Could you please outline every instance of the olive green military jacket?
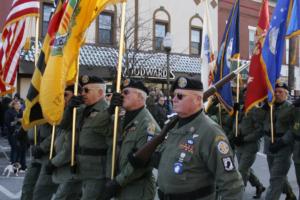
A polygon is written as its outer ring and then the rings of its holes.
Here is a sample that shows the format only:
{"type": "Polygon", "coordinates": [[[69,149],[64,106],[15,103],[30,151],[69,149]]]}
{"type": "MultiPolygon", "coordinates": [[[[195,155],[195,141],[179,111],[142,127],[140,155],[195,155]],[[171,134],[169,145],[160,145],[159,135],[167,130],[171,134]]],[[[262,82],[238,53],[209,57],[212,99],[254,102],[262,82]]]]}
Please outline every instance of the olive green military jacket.
{"type": "Polygon", "coordinates": [[[208,109],[207,113],[209,117],[217,123],[222,125],[222,129],[223,129],[226,135],[230,141],[234,137],[233,130],[234,118],[231,116],[230,116],[228,112],[222,108],[221,110],[221,114],[219,108],[220,104],[214,104],[208,109]]]}
{"type": "Polygon", "coordinates": [[[294,118],[293,132],[295,140],[294,147],[293,155],[293,159],[295,163],[300,164],[300,107],[295,107],[294,116],[295,120],[294,118]]]}
{"type": "Polygon", "coordinates": [[[56,134],[54,146],[55,155],[52,159],[51,161],[53,165],[57,167],[54,171],[52,175],[52,179],[54,183],[63,183],[68,181],[72,179],[73,176],[70,171],[71,150],[71,132],[58,128],[56,134]]]}
{"type": "Polygon", "coordinates": [[[239,134],[241,134],[244,140],[244,142],[241,146],[237,147],[237,150],[241,150],[241,151],[245,150],[255,152],[259,151],[260,139],[263,135],[263,123],[265,115],[265,113],[261,108],[255,107],[254,106],[247,114],[241,113],[238,114],[242,115],[242,119],[240,123],[239,124],[239,134]]]}
{"type": "MultiPolygon", "coordinates": [[[[290,102],[286,101],[285,102],[278,106],[279,107],[274,106],[274,115],[273,119],[274,123],[274,133],[275,139],[278,138],[282,139],[283,141],[286,145],[282,149],[282,151],[279,151],[277,154],[287,155],[291,153],[293,147],[293,143],[294,139],[293,137],[292,128],[294,124],[294,107],[290,102]]],[[[264,150],[266,154],[270,154],[269,149],[270,143],[271,145],[270,128],[270,112],[266,111],[264,123],[264,130],[266,135],[265,136],[264,150]]]]}
{"type": "MultiPolygon", "coordinates": [[[[223,199],[233,199],[237,200],[242,198],[243,184],[241,177],[234,164],[233,152],[230,147],[228,140],[223,131],[218,125],[202,112],[197,117],[187,124],[179,128],[175,124],[175,127],[169,131],[166,141],[162,147],[162,153],[158,169],[158,185],[160,190],[166,194],[175,194],[191,192],[207,187],[215,188],[215,184],[217,185],[219,194],[223,199]]],[[[207,197],[200,199],[214,199],[215,191],[207,197]]]]}
{"type": "Polygon", "coordinates": [[[139,169],[134,169],[128,160],[128,154],[135,150],[140,148],[149,140],[155,135],[159,133],[160,131],[159,125],[156,122],[150,113],[147,108],[143,108],[131,122],[129,122],[123,130],[123,134],[122,143],[120,148],[120,152],[118,160],[118,170],[119,172],[115,178],[118,183],[122,186],[122,189],[120,195],[117,195],[118,199],[153,199],[155,195],[155,186],[154,179],[152,173],[152,167],[141,168],[139,169]]]}
{"type": "MultiPolygon", "coordinates": [[[[45,124],[37,126],[37,146],[38,146],[43,150],[44,154],[42,157],[38,159],[32,158],[32,162],[36,162],[42,164],[48,162],[50,149],[51,142],[52,126],[49,124],[45,124]]],[[[28,136],[30,140],[34,141],[34,129],[30,129],[29,133],[28,131],[28,136]]]]}
{"type": "MultiPolygon", "coordinates": [[[[86,106],[84,105],[80,106],[77,110],[76,123],[76,162],[77,166],[76,173],[76,178],[81,180],[88,179],[100,179],[109,178],[111,174],[112,141],[112,134],[110,126],[111,122],[111,117],[107,111],[108,104],[103,98],[94,104],[87,114],[86,110],[85,112],[86,106]],[[89,155],[91,151],[97,152],[98,151],[103,151],[107,153],[95,155],[89,155]],[[85,151],[85,153],[81,152],[85,151]]],[[[72,123],[72,112],[70,108],[66,108],[63,119],[60,125],[62,128],[70,131],[72,123]]]]}

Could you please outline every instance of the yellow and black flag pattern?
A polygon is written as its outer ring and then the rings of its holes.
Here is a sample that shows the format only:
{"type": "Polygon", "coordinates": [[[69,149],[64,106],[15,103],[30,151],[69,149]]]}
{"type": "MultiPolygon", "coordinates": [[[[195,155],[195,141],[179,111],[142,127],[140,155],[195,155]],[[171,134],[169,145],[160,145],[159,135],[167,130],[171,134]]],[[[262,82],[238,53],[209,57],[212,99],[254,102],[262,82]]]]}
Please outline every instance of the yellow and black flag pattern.
{"type": "Polygon", "coordinates": [[[51,50],[54,39],[64,11],[65,5],[62,0],[58,0],[55,12],[53,14],[48,27],[48,31],[45,37],[44,41],[34,72],[28,92],[25,102],[26,108],[23,114],[23,118],[22,122],[23,128],[27,129],[35,125],[44,123],[46,122],[43,116],[41,106],[39,101],[40,89],[41,82],[46,66],[51,50]]]}
{"type": "Polygon", "coordinates": [[[47,63],[47,67],[43,76],[40,92],[40,99],[43,115],[49,124],[59,124],[63,115],[64,105],[64,91],[66,84],[71,82],[74,78],[77,72],[76,67],[76,62],[78,59],[80,48],[84,41],[86,31],[90,25],[99,14],[108,4],[114,4],[125,0],[69,0],[68,5],[67,5],[58,29],[48,62],[47,63]]]}

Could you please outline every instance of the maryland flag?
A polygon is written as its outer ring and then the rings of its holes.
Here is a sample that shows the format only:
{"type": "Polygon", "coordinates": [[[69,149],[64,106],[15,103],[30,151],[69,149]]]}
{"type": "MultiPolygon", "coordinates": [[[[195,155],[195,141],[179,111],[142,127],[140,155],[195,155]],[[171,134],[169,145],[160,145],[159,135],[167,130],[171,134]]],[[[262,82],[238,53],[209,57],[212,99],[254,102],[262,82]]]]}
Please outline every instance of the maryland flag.
{"type": "Polygon", "coordinates": [[[48,61],[50,52],[52,47],[54,37],[58,29],[58,26],[61,20],[62,16],[64,12],[64,6],[61,0],[57,4],[56,10],[53,15],[49,23],[47,35],[45,37],[42,49],[37,62],[28,92],[25,102],[26,106],[25,110],[23,114],[22,125],[26,130],[34,125],[41,124],[46,122],[43,117],[40,103],[39,102],[41,81],[45,70],[47,61],[48,61]]]}
{"type": "Polygon", "coordinates": [[[46,68],[44,72],[42,82],[41,80],[40,99],[43,115],[50,124],[58,124],[61,120],[64,108],[64,90],[69,78],[74,80],[76,73],[76,67],[75,62],[78,58],[80,48],[84,41],[85,32],[92,22],[108,4],[115,4],[124,0],[69,0],[69,1],[62,19],[60,23],[46,68]],[[74,77],[70,77],[72,73],[74,77]]]}
{"type": "Polygon", "coordinates": [[[266,79],[267,73],[262,64],[260,59],[262,51],[262,48],[269,25],[269,13],[268,0],[264,0],[260,12],[260,16],[256,31],[256,43],[255,48],[252,55],[249,70],[248,82],[246,94],[245,105],[245,112],[248,112],[253,106],[267,98],[268,90],[266,79]]]}

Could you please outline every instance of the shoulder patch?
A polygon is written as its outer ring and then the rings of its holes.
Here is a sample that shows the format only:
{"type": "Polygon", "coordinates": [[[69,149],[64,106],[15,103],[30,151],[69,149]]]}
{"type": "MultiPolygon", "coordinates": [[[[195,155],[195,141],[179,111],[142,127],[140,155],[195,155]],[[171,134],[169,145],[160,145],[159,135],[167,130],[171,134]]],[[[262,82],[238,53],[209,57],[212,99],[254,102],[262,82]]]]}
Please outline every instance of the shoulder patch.
{"type": "Polygon", "coordinates": [[[225,136],[223,135],[217,135],[215,138],[215,142],[222,141],[226,140],[225,139],[225,136]]]}
{"type": "Polygon", "coordinates": [[[153,122],[149,122],[147,127],[147,131],[149,135],[150,134],[154,135],[155,133],[156,127],[154,123],[153,122]]]}
{"type": "Polygon", "coordinates": [[[222,154],[227,154],[229,151],[229,145],[224,141],[219,141],[217,145],[218,151],[222,154]]]}
{"type": "Polygon", "coordinates": [[[295,122],[294,127],[293,126],[294,130],[299,130],[300,126],[300,122],[295,122]]]}
{"type": "Polygon", "coordinates": [[[231,157],[225,157],[223,158],[222,159],[222,160],[225,171],[229,172],[235,170],[235,167],[233,161],[231,157]]]}
{"type": "Polygon", "coordinates": [[[149,122],[147,128],[147,132],[148,138],[147,136],[147,141],[149,141],[153,138],[155,134],[156,128],[155,124],[153,122],[149,122]]]}

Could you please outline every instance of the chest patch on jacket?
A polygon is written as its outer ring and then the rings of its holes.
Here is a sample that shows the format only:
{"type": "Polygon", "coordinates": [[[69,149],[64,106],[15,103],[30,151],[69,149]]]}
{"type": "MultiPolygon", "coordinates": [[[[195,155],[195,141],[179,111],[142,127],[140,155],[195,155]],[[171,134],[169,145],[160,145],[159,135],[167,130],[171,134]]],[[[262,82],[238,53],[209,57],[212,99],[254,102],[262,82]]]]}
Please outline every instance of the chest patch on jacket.
{"type": "Polygon", "coordinates": [[[194,148],[194,143],[190,144],[188,143],[181,143],[179,146],[180,149],[182,150],[193,154],[194,148]]]}
{"type": "Polygon", "coordinates": [[[96,111],[93,111],[95,112],[91,112],[89,116],[89,117],[93,118],[97,116],[96,115],[100,112],[96,111]]]}

